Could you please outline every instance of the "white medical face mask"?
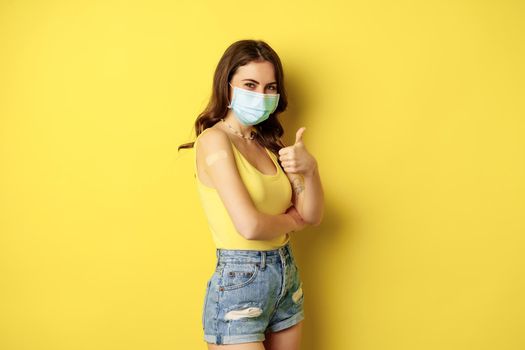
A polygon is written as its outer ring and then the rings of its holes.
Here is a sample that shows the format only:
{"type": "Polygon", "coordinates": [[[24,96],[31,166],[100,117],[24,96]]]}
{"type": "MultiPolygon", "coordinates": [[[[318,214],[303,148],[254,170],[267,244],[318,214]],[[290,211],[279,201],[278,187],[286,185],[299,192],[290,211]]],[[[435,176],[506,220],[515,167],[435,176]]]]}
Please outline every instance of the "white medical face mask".
{"type": "Polygon", "coordinates": [[[279,98],[280,94],[265,94],[247,90],[237,87],[235,87],[229,83],[233,88],[233,98],[228,108],[233,110],[239,121],[244,125],[254,125],[268,119],[269,115],[274,112],[278,105],[279,98]]]}

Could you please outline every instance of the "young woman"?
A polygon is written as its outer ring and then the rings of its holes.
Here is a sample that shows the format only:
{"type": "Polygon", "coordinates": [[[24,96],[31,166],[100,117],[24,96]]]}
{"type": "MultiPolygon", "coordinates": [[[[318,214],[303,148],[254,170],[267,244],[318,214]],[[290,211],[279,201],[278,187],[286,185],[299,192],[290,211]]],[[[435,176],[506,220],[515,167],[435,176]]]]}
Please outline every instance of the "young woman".
{"type": "Polygon", "coordinates": [[[295,144],[286,148],[280,139],[284,132],[277,116],[288,107],[280,58],[266,42],[257,40],[240,40],[229,46],[218,63],[214,76],[212,97],[207,107],[195,121],[196,139],[194,143],[182,144],[179,148],[195,147],[195,173],[198,192],[216,247],[217,261],[213,275],[207,282],[202,317],[204,337],[209,349],[278,350],[299,350],[302,322],[304,316],[302,283],[289,241],[290,233],[321,222],[323,211],[323,193],[316,159],[307,151],[302,140],[304,127],[297,131],[295,144]]]}

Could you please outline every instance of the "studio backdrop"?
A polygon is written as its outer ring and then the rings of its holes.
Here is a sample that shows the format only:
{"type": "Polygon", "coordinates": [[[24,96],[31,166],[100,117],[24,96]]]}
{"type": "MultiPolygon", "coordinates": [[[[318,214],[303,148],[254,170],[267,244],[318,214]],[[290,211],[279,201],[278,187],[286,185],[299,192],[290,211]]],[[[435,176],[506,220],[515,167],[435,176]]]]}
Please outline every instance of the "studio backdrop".
{"type": "Polygon", "coordinates": [[[294,143],[296,130],[305,125],[304,144],[318,162],[326,200],[323,224],[292,234],[291,242],[303,282],[305,314],[303,350],[517,350],[525,348],[525,216],[525,66],[525,7],[523,1],[500,0],[356,1],[124,1],[104,0],[58,1],[0,0],[0,348],[4,350],[130,350],[207,349],[202,337],[201,317],[206,283],[216,264],[215,248],[195,188],[193,149],[177,151],[178,145],[194,140],[193,123],[209,100],[214,69],[227,46],[240,39],[264,39],[281,57],[290,106],[279,118],[285,129],[285,144],[294,143]]]}

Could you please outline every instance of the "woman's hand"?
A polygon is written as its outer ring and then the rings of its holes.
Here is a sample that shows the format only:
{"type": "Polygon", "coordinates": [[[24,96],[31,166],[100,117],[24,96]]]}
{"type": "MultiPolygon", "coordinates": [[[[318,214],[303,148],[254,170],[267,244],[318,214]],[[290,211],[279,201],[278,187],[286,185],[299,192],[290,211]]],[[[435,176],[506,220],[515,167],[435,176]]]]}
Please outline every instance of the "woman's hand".
{"type": "Polygon", "coordinates": [[[307,176],[311,176],[314,172],[317,166],[317,161],[307,150],[302,140],[302,135],[307,127],[301,127],[296,134],[296,140],[294,145],[282,148],[279,151],[279,159],[285,172],[289,173],[300,174],[307,176]]]}
{"type": "Polygon", "coordinates": [[[295,207],[295,206],[292,205],[287,209],[285,214],[287,214],[291,216],[294,220],[296,224],[296,228],[292,231],[297,231],[301,230],[307,226],[307,224],[303,219],[295,207]]]}

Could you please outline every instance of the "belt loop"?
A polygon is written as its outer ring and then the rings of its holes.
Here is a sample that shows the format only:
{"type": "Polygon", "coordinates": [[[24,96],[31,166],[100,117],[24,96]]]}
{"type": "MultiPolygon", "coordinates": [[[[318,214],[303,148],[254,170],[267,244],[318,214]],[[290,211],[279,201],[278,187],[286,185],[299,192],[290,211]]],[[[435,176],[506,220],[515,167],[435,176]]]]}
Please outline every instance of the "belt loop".
{"type": "Polygon", "coordinates": [[[265,251],[261,251],[261,270],[264,270],[266,266],[266,253],[265,251]]]}

